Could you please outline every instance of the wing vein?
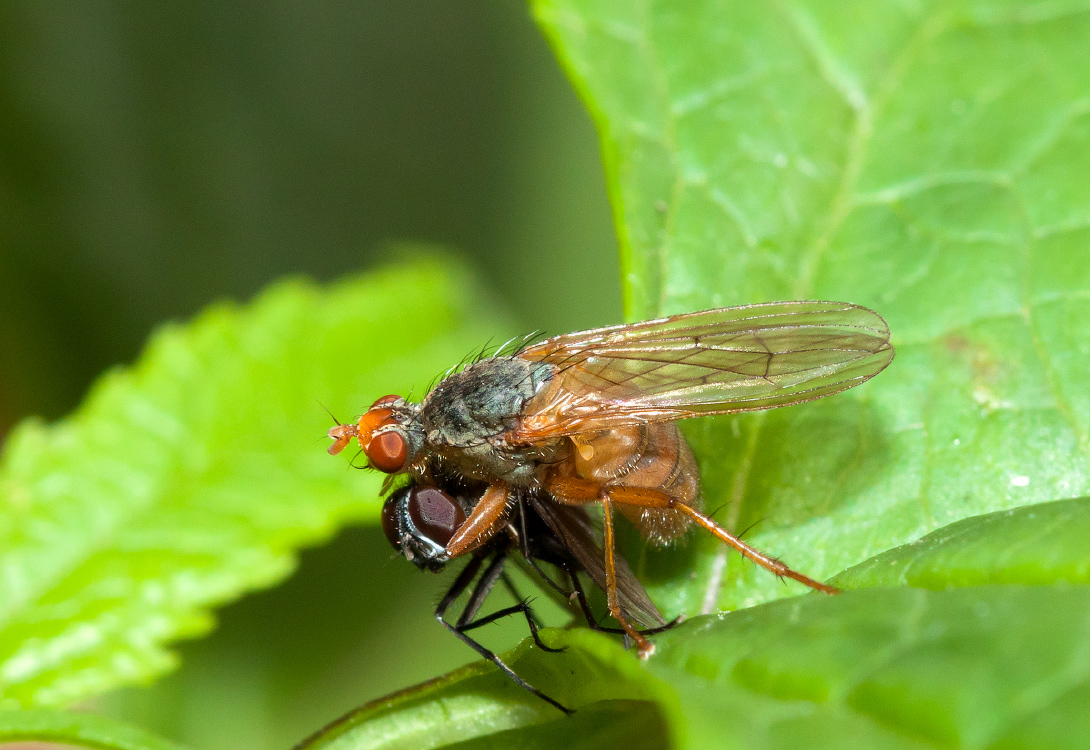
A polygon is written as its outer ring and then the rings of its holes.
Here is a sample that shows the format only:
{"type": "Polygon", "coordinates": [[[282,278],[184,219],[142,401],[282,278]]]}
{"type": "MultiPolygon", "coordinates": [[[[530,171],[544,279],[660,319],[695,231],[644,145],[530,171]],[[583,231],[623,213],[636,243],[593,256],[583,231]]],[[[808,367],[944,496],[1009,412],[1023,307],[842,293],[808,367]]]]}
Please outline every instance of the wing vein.
{"type": "Polygon", "coordinates": [[[803,301],[774,303],[712,310],[556,337],[525,348],[517,356],[554,365],[554,376],[524,409],[522,424],[508,436],[517,442],[531,442],[549,437],[637,423],[769,408],[812,400],[856,386],[879,372],[893,359],[886,322],[870,309],[844,303],[803,301]]]}

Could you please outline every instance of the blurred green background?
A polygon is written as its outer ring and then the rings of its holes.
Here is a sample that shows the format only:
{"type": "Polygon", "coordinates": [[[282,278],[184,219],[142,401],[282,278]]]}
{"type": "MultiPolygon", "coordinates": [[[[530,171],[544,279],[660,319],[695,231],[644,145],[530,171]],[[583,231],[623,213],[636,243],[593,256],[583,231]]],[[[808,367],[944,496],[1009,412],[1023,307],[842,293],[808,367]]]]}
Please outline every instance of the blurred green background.
{"type": "MultiPolygon", "coordinates": [[[[557,333],[621,320],[621,299],[616,247],[593,126],[520,1],[512,0],[198,2],[189,4],[21,2],[0,5],[0,430],[33,413],[56,419],[74,408],[96,374],[136,356],[150,331],[163,320],[187,318],[217,298],[246,299],[272,280],[290,273],[325,279],[395,261],[417,245],[439,245],[466,258],[525,328],[557,333]]],[[[471,661],[472,653],[441,631],[429,614],[446,581],[399,561],[375,528],[346,529],[331,545],[304,553],[299,571],[286,584],[224,608],[219,629],[208,639],[181,645],[181,669],[152,687],[123,690],[92,707],[201,748],[286,748],[307,733],[368,699],[471,661]],[[375,601],[393,602],[389,611],[376,612],[375,601]]],[[[488,630],[484,640],[498,647],[512,645],[526,626],[512,623],[488,630]]]]}

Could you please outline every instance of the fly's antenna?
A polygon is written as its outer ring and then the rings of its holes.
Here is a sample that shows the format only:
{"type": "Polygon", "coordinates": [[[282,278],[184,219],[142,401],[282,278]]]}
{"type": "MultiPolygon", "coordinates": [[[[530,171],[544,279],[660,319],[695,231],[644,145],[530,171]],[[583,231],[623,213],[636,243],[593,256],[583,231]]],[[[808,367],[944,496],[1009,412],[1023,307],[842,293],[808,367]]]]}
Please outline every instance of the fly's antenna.
{"type": "Polygon", "coordinates": [[[337,426],[342,426],[342,424],[324,404],[320,400],[315,399],[317,403],[321,406],[323,410],[325,410],[333,420],[337,426]]]}

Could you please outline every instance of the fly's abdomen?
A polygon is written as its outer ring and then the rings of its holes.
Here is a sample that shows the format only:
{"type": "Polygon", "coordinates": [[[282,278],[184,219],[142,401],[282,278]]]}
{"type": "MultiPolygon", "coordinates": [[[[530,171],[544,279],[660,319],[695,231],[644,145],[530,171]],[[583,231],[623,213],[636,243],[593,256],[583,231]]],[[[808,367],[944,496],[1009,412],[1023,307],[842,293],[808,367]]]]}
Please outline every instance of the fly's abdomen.
{"type": "MultiPolygon", "coordinates": [[[[660,490],[684,505],[699,507],[700,498],[698,470],[690,448],[675,424],[667,422],[640,425],[580,434],[572,437],[576,474],[611,485],[638,487],[660,490]]],[[[618,504],[618,509],[637,526],[646,537],[658,544],[668,544],[682,535],[689,525],[688,516],[676,510],[651,508],[645,509],[618,504]]]]}

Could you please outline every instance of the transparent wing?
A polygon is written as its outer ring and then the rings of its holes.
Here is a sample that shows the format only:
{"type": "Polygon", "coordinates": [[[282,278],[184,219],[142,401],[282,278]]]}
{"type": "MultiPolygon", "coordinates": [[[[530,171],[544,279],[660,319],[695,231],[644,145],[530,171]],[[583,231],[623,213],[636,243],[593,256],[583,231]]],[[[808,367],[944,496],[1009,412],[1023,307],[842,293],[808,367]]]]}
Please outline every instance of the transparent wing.
{"type": "MultiPolygon", "coordinates": [[[[531,492],[529,499],[534,509],[581,565],[591,579],[604,592],[607,584],[604,556],[600,533],[584,508],[561,505],[531,492]]],[[[619,601],[623,611],[643,627],[658,627],[666,624],[665,620],[623,558],[618,553],[615,557],[615,569],[619,601]]]]}
{"type": "Polygon", "coordinates": [[[858,385],[881,371],[894,358],[887,324],[878,314],[866,308],[845,303],[810,301],[774,303],[719,309],[559,336],[524,349],[517,356],[554,365],[555,375],[524,409],[521,425],[507,436],[515,442],[531,442],[545,438],[638,423],[772,408],[816,399],[858,385]]]}

